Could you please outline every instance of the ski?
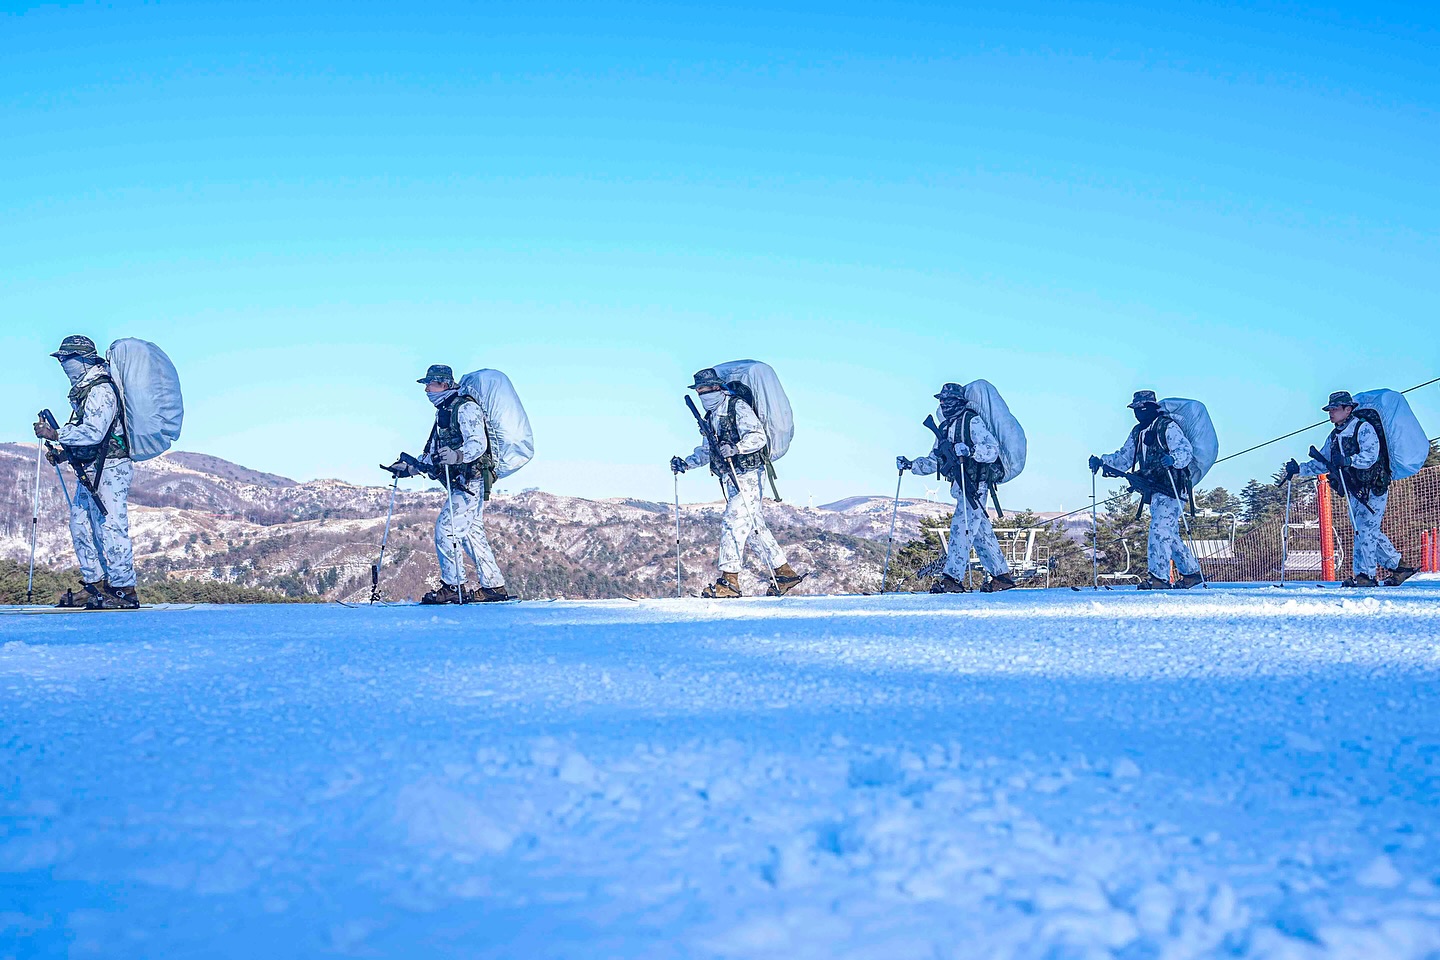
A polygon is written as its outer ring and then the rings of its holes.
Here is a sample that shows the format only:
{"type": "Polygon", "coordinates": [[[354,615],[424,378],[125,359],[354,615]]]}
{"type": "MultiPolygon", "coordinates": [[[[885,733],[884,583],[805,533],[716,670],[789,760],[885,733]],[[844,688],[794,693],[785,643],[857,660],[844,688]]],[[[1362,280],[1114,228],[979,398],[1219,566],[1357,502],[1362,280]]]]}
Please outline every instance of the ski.
{"type": "Polygon", "coordinates": [[[52,606],[36,607],[25,606],[0,608],[0,615],[39,615],[93,613],[117,613],[142,611],[161,612],[179,612],[194,609],[199,604],[155,604],[151,605],[142,605],[136,608],[114,608],[102,610],[92,610],[83,606],[75,607],[56,607],[52,606]]]}

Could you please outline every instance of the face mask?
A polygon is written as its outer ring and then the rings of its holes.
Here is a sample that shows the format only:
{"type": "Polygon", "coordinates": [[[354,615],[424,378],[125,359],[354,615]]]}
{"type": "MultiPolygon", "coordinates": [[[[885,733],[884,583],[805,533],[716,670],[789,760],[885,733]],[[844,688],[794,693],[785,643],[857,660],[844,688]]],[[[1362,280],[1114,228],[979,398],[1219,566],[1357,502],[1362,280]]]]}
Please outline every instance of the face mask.
{"type": "Polygon", "coordinates": [[[958,399],[947,399],[941,401],[940,405],[942,416],[946,419],[953,418],[963,412],[967,405],[965,401],[958,399]]]}
{"type": "Polygon", "coordinates": [[[454,397],[458,393],[458,388],[453,388],[442,392],[436,393],[427,392],[426,396],[434,406],[439,407],[454,397]]]}
{"type": "Polygon", "coordinates": [[[1158,406],[1154,405],[1145,405],[1134,409],[1134,414],[1137,422],[1144,426],[1149,426],[1160,415],[1160,410],[1158,406]]]}
{"type": "Polygon", "coordinates": [[[78,358],[72,357],[68,357],[60,361],[64,372],[73,386],[79,382],[84,376],[88,369],[88,365],[78,358]]]}
{"type": "Polygon", "coordinates": [[[725,392],[718,390],[700,394],[700,398],[702,405],[707,413],[712,413],[719,408],[725,397],[725,392]]]}

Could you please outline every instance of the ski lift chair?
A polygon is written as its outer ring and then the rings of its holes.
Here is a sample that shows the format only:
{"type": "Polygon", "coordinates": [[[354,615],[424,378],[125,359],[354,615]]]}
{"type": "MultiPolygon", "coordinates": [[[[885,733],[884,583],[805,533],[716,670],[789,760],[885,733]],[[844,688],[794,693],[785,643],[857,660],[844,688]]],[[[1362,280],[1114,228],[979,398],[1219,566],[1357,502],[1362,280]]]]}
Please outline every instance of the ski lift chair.
{"type": "Polygon", "coordinates": [[[1126,582],[1137,584],[1142,580],[1141,575],[1131,572],[1132,561],[1132,555],[1127,541],[1121,538],[1120,542],[1125,552],[1125,566],[1122,571],[1111,573],[1103,573],[1098,575],[1098,579],[1102,581],[1112,581],[1117,584],[1126,582]]]}

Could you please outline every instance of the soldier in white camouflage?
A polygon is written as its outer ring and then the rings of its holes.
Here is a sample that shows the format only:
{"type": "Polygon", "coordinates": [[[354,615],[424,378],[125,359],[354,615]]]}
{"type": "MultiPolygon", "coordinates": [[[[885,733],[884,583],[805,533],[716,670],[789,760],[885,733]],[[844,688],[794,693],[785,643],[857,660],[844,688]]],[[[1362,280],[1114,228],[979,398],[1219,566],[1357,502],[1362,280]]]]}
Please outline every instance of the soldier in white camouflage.
{"type": "Polygon", "coordinates": [[[1309,459],[1303,465],[1292,459],[1283,466],[1284,478],[1287,482],[1297,476],[1313,477],[1325,474],[1332,488],[1346,498],[1355,533],[1352,555],[1352,576],[1341,582],[1344,587],[1373,587],[1378,585],[1380,568],[1391,571],[1382,583],[1398,587],[1417,572],[1417,567],[1404,564],[1402,556],[1381,528],[1388,501],[1388,491],[1391,480],[1388,450],[1382,422],[1377,411],[1361,410],[1349,391],[1333,392],[1324,408],[1334,427],[1321,454],[1323,460],[1309,459]]]}
{"type": "Polygon", "coordinates": [[[1190,480],[1188,471],[1193,455],[1192,446],[1177,423],[1163,411],[1153,390],[1142,390],[1134,393],[1130,406],[1138,423],[1120,450],[1102,457],[1091,456],[1089,463],[1092,473],[1102,470],[1109,476],[1126,478],[1150,508],[1147,579],[1137,586],[1142,590],[1171,589],[1171,563],[1181,576],[1172,588],[1185,589],[1204,583],[1196,558],[1180,534],[1182,499],[1188,494],[1190,480]]]}
{"type": "Polygon", "coordinates": [[[706,420],[719,445],[713,450],[708,437],[687,458],[671,457],[671,468],[675,474],[706,465],[721,481],[726,497],[718,562],[720,577],[700,593],[705,598],[737,598],[743,596],[739,579],[746,543],[753,537],[772,572],[768,595],[785,595],[804,579],[789,565],[784,552],[767,526],[762,510],[764,459],[768,438],[758,414],[746,401],[731,395],[715,369],[706,367],[695,374],[690,389],[695,390],[706,412],[706,420]]]}
{"type": "Polygon", "coordinates": [[[999,443],[979,413],[969,405],[963,384],[947,383],[935,397],[940,401],[942,422],[938,425],[944,439],[938,437],[930,454],[912,461],[902,456],[896,458],[898,468],[920,476],[939,475],[952,481],[951,491],[956,500],[943,572],[931,588],[931,593],[963,593],[972,547],[990,578],[980,587],[982,593],[999,592],[1017,587],[984,505],[991,484],[997,482],[1001,471],[999,443]]]}
{"type": "Polygon", "coordinates": [[[68,397],[72,416],[56,429],[42,419],[33,426],[36,437],[47,444],[47,457],[52,463],[69,462],[78,480],[70,507],[70,534],[85,587],[80,595],[68,590],[57,600],[57,606],[105,610],[137,609],[139,604],[128,518],[128,496],[135,470],[130,455],[119,388],[111,377],[109,366],[88,337],[74,335],[65,338],[52,356],[58,360],[72,386],[68,397]]]}
{"type": "Polygon", "coordinates": [[[427,398],[436,408],[436,421],[421,457],[413,459],[403,455],[387,468],[396,477],[426,476],[447,484],[450,492],[435,524],[434,539],[442,585],[424,595],[422,604],[453,604],[473,602],[497,602],[511,599],[484,530],[485,471],[490,469],[488,436],[482,409],[475,399],[461,393],[450,366],[435,364],[417,382],[425,386],[427,398]],[[468,554],[476,568],[480,582],[479,592],[468,591],[464,555],[468,554]]]}

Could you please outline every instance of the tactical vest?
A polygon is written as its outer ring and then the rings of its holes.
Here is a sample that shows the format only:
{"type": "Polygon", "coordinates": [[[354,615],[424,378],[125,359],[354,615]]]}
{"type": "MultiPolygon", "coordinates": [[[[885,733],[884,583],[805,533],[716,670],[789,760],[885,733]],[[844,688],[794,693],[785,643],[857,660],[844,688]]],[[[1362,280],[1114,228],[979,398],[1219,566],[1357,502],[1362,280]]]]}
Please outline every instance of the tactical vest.
{"type": "MultiPolygon", "coordinates": [[[[1132,429],[1131,438],[1134,444],[1135,456],[1132,468],[1140,477],[1163,492],[1171,490],[1172,480],[1174,485],[1173,490],[1183,501],[1190,492],[1190,475],[1188,469],[1166,467],[1162,459],[1170,453],[1167,437],[1168,427],[1176,422],[1170,417],[1162,413],[1148,426],[1137,425],[1132,429]]],[[[1150,496],[1143,496],[1143,503],[1150,503],[1150,496]]]]}
{"type": "MultiPolygon", "coordinates": [[[[463,394],[458,395],[436,409],[436,420],[427,447],[432,456],[441,449],[461,450],[464,440],[458,416],[459,409],[466,402],[479,404],[474,398],[463,394]]],[[[484,480],[484,496],[488,501],[492,482],[493,468],[490,464],[490,454],[487,431],[487,447],[479,458],[450,468],[450,479],[452,486],[459,486],[472,494],[471,485],[478,476],[484,480]]]]}
{"type": "Polygon", "coordinates": [[[72,459],[88,465],[97,461],[129,459],[129,449],[124,427],[123,403],[118,387],[109,375],[103,374],[86,382],[73,387],[68,396],[73,410],[67,425],[75,426],[83,422],[85,404],[89,396],[97,386],[108,385],[115,393],[117,406],[115,418],[108,427],[105,439],[95,444],[79,445],[65,445],[72,459]]]}
{"type": "Polygon", "coordinates": [[[1347,492],[1363,502],[1368,502],[1371,496],[1382,496],[1386,494],[1392,479],[1388,446],[1382,420],[1378,412],[1372,409],[1356,408],[1349,419],[1332,430],[1331,442],[1327,445],[1332,451],[1337,448],[1343,457],[1353,457],[1359,453],[1360,447],[1358,436],[1360,424],[1349,437],[1340,437],[1353,418],[1369,424],[1375,431],[1379,442],[1379,456],[1374,464],[1364,469],[1347,466],[1340,467],[1339,473],[1343,475],[1344,487],[1343,491],[1339,479],[1333,473],[1327,478],[1333,490],[1342,494],[1347,492]]]}
{"type": "MultiPolygon", "coordinates": [[[[716,437],[719,443],[737,446],[741,438],[735,406],[742,401],[731,396],[725,413],[716,419],[715,424],[716,437]]],[[[733,465],[737,475],[757,470],[765,463],[769,439],[766,446],[752,453],[737,453],[730,461],[733,465]]],[[[711,451],[710,469],[715,476],[725,479],[729,477],[729,470],[716,451],[711,451]]]]}

